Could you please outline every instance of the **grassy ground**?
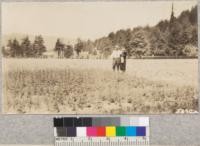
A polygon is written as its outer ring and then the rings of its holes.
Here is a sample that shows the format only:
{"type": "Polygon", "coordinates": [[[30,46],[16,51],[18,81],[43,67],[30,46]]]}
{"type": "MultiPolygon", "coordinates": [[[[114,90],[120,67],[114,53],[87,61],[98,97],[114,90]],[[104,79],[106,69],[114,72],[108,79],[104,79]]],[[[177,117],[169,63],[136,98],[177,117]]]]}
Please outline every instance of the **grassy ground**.
{"type": "Polygon", "coordinates": [[[3,61],[3,81],[4,111],[7,113],[57,113],[80,114],[146,114],[169,113],[174,113],[179,109],[197,110],[198,106],[197,91],[197,60],[127,60],[127,73],[119,73],[111,71],[111,60],[59,60],[55,59],[51,60],[43,59],[7,59],[3,61]]]}

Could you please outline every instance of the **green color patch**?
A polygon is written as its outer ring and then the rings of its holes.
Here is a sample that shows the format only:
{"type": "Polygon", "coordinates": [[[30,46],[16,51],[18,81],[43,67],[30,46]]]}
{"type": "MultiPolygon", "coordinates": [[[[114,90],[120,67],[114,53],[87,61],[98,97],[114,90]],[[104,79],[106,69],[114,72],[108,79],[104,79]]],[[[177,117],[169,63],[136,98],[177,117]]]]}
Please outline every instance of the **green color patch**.
{"type": "Polygon", "coordinates": [[[124,127],[119,126],[121,127],[116,127],[116,136],[126,136],[126,128],[124,127]]]}

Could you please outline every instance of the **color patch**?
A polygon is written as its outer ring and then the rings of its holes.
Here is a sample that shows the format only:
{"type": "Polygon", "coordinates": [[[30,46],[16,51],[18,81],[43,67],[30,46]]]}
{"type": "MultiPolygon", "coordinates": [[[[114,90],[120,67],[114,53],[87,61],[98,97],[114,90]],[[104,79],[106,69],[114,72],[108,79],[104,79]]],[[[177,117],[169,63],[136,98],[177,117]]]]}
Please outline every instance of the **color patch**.
{"type": "Polygon", "coordinates": [[[126,136],[137,136],[136,133],[136,127],[126,127],[126,136]]]}
{"type": "Polygon", "coordinates": [[[86,137],[87,136],[86,127],[77,127],[77,136],[80,137],[86,137]]]}
{"type": "Polygon", "coordinates": [[[83,118],[75,118],[74,121],[74,127],[82,127],[83,124],[82,119],[83,118]]]}
{"type": "Polygon", "coordinates": [[[102,118],[98,117],[94,117],[93,119],[92,117],[92,126],[104,126],[102,123],[102,118]]]}
{"type": "Polygon", "coordinates": [[[54,127],[63,127],[64,121],[63,123],[63,118],[54,118],[54,127]]]}
{"type": "Polygon", "coordinates": [[[102,125],[95,125],[98,126],[111,126],[112,124],[112,118],[110,117],[101,117],[101,119],[100,124],[102,125]]]}
{"type": "Polygon", "coordinates": [[[116,127],[112,126],[108,126],[107,128],[106,126],[106,136],[109,137],[115,137],[116,135],[116,127]]]}
{"type": "Polygon", "coordinates": [[[139,126],[149,126],[149,118],[147,117],[140,117],[139,120],[139,126]]]}
{"type": "Polygon", "coordinates": [[[116,136],[126,136],[126,128],[124,127],[116,127],[116,136]]]}
{"type": "Polygon", "coordinates": [[[128,126],[139,126],[139,117],[131,117],[130,120],[130,125],[128,126]]]}
{"type": "Polygon", "coordinates": [[[146,127],[138,127],[137,126],[136,131],[137,136],[146,136],[146,127]]]}
{"type": "Polygon", "coordinates": [[[83,121],[83,126],[88,127],[92,126],[92,118],[86,117],[84,119],[83,117],[82,123],[83,121]]]}
{"type": "Polygon", "coordinates": [[[130,126],[130,118],[125,117],[121,117],[120,120],[120,125],[123,126],[130,126]]]}
{"type": "Polygon", "coordinates": [[[76,118],[65,117],[67,118],[64,118],[64,127],[73,127],[74,123],[74,119],[76,118]]]}
{"type": "Polygon", "coordinates": [[[68,127],[67,130],[67,136],[70,137],[76,137],[77,134],[75,133],[77,133],[76,128],[77,127],[68,127]]]}
{"type": "Polygon", "coordinates": [[[57,129],[58,128],[54,127],[54,136],[57,137],[58,136],[57,133],[57,129]]]}
{"type": "Polygon", "coordinates": [[[63,137],[67,136],[67,132],[65,127],[59,127],[55,128],[57,129],[57,136],[62,137],[63,137]]]}
{"type": "Polygon", "coordinates": [[[97,136],[102,137],[106,136],[106,131],[105,127],[97,127],[97,136]]]}
{"type": "Polygon", "coordinates": [[[87,136],[91,137],[92,136],[97,136],[97,128],[95,127],[87,127],[87,136]]]}

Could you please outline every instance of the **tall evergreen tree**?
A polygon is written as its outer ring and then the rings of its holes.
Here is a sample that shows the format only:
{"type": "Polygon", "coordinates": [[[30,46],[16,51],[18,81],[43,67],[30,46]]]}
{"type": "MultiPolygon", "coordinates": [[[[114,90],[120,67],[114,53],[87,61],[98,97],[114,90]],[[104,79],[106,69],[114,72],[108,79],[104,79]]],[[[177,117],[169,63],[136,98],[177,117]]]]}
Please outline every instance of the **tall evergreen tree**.
{"type": "Polygon", "coordinates": [[[23,57],[31,57],[32,55],[32,45],[28,37],[28,36],[24,38],[23,37],[21,44],[21,50],[20,55],[23,57]]]}
{"type": "Polygon", "coordinates": [[[45,52],[46,52],[46,46],[44,45],[44,41],[42,36],[41,35],[37,35],[39,36],[36,36],[33,44],[33,52],[34,56],[39,57],[45,52]]]}
{"type": "Polygon", "coordinates": [[[62,56],[63,51],[64,53],[64,49],[65,45],[61,42],[62,41],[58,38],[55,45],[54,50],[55,51],[58,53],[58,58],[61,58],[62,56]]]}
{"type": "Polygon", "coordinates": [[[9,40],[7,45],[9,48],[10,52],[10,56],[13,57],[20,57],[22,51],[19,43],[17,39],[16,38],[13,40],[9,40]]]}
{"type": "Polygon", "coordinates": [[[134,31],[134,32],[131,39],[126,46],[126,48],[128,52],[129,56],[134,56],[140,58],[148,51],[149,47],[149,43],[148,41],[146,32],[141,28],[136,28],[134,31]]]}
{"type": "Polygon", "coordinates": [[[75,48],[74,48],[78,56],[79,56],[80,52],[83,50],[84,46],[84,45],[83,41],[79,38],[78,37],[77,42],[75,45],[75,48]]]}
{"type": "Polygon", "coordinates": [[[163,56],[167,55],[167,56],[169,55],[167,50],[168,46],[167,47],[168,43],[167,40],[166,40],[163,32],[161,31],[160,30],[158,27],[154,27],[156,28],[152,28],[152,31],[150,35],[150,45],[151,55],[156,56],[163,56]]]}

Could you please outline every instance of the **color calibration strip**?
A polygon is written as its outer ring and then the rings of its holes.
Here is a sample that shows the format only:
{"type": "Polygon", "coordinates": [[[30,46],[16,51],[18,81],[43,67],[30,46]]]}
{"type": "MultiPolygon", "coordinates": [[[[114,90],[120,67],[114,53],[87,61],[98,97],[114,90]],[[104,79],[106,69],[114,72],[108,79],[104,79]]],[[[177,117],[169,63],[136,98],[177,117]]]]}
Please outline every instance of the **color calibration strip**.
{"type": "Polygon", "coordinates": [[[99,127],[95,126],[97,127],[67,127],[63,128],[59,127],[55,128],[55,136],[60,137],[106,137],[131,136],[146,136],[146,127],[142,126],[111,126],[99,127]]]}
{"type": "Polygon", "coordinates": [[[55,146],[123,146],[121,145],[128,146],[134,146],[132,145],[141,146],[149,146],[149,117],[121,117],[123,118],[117,117],[82,117],[78,118],[74,117],[63,117],[61,118],[54,118],[54,130],[55,142],[55,146]]]}
{"type": "Polygon", "coordinates": [[[149,126],[149,119],[146,117],[140,117],[134,118],[136,117],[128,118],[130,117],[125,118],[111,117],[97,117],[99,118],[93,117],[95,118],[87,117],[83,117],[79,118],[73,117],[67,117],[63,118],[54,118],[54,136],[57,137],[136,137],[141,136],[139,137],[149,136],[149,130],[148,132],[149,126]]]}

